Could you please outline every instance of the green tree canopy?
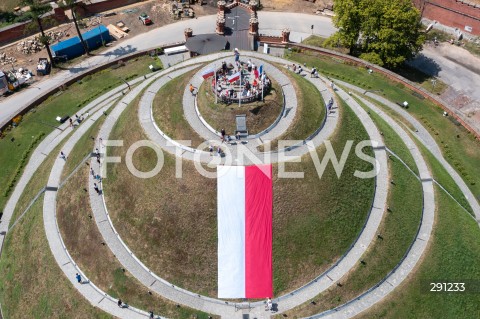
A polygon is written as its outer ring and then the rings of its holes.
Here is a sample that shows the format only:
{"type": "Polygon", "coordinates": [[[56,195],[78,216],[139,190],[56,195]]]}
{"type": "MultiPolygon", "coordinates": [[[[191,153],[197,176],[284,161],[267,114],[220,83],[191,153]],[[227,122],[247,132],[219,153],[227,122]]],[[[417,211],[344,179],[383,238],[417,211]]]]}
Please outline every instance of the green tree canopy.
{"type": "Polygon", "coordinates": [[[333,20],[334,24],[339,30],[329,38],[327,43],[331,45],[340,45],[350,49],[350,54],[358,56],[368,61],[390,68],[394,68],[402,64],[421,50],[424,40],[424,36],[421,30],[420,12],[413,6],[410,0],[334,0],[334,11],[336,15],[333,20]]]}

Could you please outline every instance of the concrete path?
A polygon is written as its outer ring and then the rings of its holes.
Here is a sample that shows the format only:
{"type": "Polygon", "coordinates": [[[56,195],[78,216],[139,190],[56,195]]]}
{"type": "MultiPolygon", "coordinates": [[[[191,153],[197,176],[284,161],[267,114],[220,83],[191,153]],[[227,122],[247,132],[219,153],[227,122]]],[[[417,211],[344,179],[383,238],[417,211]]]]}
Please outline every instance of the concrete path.
{"type": "MultiPolygon", "coordinates": [[[[403,108],[381,96],[368,92],[366,95],[378,101],[389,108],[393,110],[400,115],[412,125],[417,130],[416,132],[412,132],[424,146],[428,149],[447,171],[464,195],[472,209],[476,218],[480,226],[480,205],[472,192],[460,175],[457,172],[445,159],[438,145],[427,129],[415,118],[403,108]]],[[[366,91],[363,89],[342,81],[336,80],[336,82],[349,88],[350,89],[363,94],[366,91]]]]}
{"type": "Polygon", "coordinates": [[[415,239],[406,256],[399,265],[378,284],[360,296],[337,308],[314,316],[308,317],[309,319],[324,318],[351,318],[373,306],[375,304],[379,302],[402,283],[413,270],[423,255],[428,245],[432,233],[435,216],[435,201],[433,183],[428,167],[418,148],[415,143],[401,126],[389,116],[371,103],[364,99],[358,96],[372,111],[376,113],[389,124],[404,142],[412,155],[417,166],[423,191],[423,209],[420,227],[415,239]]]}
{"type": "MultiPolygon", "coordinates": [[[[58,156],[52,168],[47,185],[49,189],[44,194],[43,215],[45,231],[51,251],[58,265],[71,283],[93,306],[97,307],[110,314],[120,318],[145,318],[149,316],[146,312],[130,307],[125,309],[118,307],[117,300],[111,297],[97,287],[91,282],[87,278],[75,263],[69,254],[63,242],[56,218],[56,199],[62,173],[66,161],[58,156]],[[83,283],[78,283],[75,277],[76,273],[82,274],[83,283]]],[[[73,149],[75,145],[87,131],[103,114],[111,105],[107,105],[91,116],[92,121],[87,120],[85,124],[76,129],[69,140],[63,145],[63,152],[68,155],[73,149]]]]}
{"type": "MultiPolygon", "coordinates": [[[[59,126],[42,140],[32,153],[31,157],[25,168],[21,177],[15,187],[7,202],[3,212],[2,221],[0,224],[0,250],[3,245],[4,238],[9,229],[11,220],[18,202],[21,196],[31,179],[50,152],[58,146],[73,130],[69,127],[69,123],[64,123],[59,126]]],[[[126,84],[108,92],[97,98],[79,111],[77,114],[86,114],[87,112],[91,113],[108,104],[110,104],[121,96],[120,91],[126,88],[126,84]]],[[[87,122],[91,119],[87,117],[83,123],[87,122]]]]}

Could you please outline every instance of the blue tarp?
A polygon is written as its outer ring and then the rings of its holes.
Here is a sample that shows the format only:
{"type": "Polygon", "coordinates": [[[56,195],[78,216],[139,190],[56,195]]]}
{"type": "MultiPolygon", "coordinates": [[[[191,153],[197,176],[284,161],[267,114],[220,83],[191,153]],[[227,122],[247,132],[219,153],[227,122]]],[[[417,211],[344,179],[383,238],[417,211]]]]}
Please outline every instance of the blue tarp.
{"type": "MultiPolygon", "coordinates": [[[[85,52],[78,36],[60,42],[56,44],[51,46],[51,50],[53,51],[53,55],[59,57],[64,56],[68,59],[72,59],[81,55],[85,52]]],[[[110,42],[111,38],[108,29],[103,25],[99,25],[99,26],[89,31],[82,34],[83,39],[87,44],[90,51],[97,48],[105,43],[110,42]]]]}

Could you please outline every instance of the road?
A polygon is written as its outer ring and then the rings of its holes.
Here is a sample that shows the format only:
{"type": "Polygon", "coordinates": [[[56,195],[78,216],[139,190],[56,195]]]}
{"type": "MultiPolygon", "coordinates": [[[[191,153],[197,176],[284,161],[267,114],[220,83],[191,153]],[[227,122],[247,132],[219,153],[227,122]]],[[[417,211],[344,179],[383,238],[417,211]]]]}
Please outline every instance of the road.
{"type": "Polygon", "coordinates": [[[480,80],[480,58],[472,55],[465,49],[447,43],[443,43],[438,46],[426,44],[420,55],[414,60],[410,64],[428,74],[435,76],[448,85],[450,87],[440,97],[447,102],[448,107],[460,112],[460,116],[478,132],[480,132],[480,92],[479,88],[480,80]]]}
{"type": "MultiPolygon", "coordinates": [[[[184,29],[188,27],[193,29],[194,34],[209,33],[214,33],[216,15],[210,15],[191,20],[185,20],[164,26],[125,40],[97,55],[89,58],[67,70],[58,73],[49,79],[40,82],[3,100],[0,104],[0,126],[8,121],[23,108],[44,92],[60,85],[70,78],[78,74],[105,62],[116,59],[127,54],[159,46],[165,44],[184,40],[184,29]]],[[[450,49],[448,55],[439,50],[433,50],[427,46],[422,52],[421,58],[414,63],[421,69],[431,69],[433,65],[438,77],[453,88],[453,93],[448,101],[455,100],[458,92],[469,96],[471,102],[468,107],[463,110],[464,118],[480,132],[480,111],[478,106],[480,99],[480,92],[476,87],[480,81],[480,72],[472,72],[470,65],[480,65],[480,59],[476,60],[468,53],[461,56],[455,56],[455,59],[448,58],[455,47],[450,49]],[[473,116],[468,119],[466,111],[473,116]]],[[[309,14],[282,12],[266,12],[260,11],[258,14],[260,23],[259,28],[261,34],[279,35],[284,28],[289,28],[291,32],[290,40],[297,43],[311,34],[327,37],[336,32],[330,18],[309,14]],[[313,24],[313,33],[311,28],[313,24]]]]}

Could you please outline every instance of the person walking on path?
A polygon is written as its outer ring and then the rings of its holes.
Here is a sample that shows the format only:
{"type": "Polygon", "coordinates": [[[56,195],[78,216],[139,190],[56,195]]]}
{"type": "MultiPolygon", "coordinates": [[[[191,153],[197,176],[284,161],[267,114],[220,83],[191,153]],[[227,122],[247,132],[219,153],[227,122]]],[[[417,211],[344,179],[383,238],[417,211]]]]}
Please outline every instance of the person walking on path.
{"type": "Polygon", "coordinates": [[[212,144],[211,146],[210,144],[209,149],[210,156],[213,156],[213,149],[214,151],[212,144]]]}
{"type": "Polygon", "coordinates": [[[72,129],[74,128],[73,121],[70,117],[69,120],[69,126],[73,128],[72,129]]]}
{"type": "Polygon", "coordinates": [[[235,48],[234,50],[235,62],[239,62],[239,59],[240,55],[238,49],[239,48],[235,48]]]}
{"type": "Polygon", "coordinates": [[[90,172],[93,177],[95,177],[95,173],[93,169],[94,168],[90,168],[90,172]]]}
{"type": "Polygon", "coordinates": [[[78,273],[77,272],[75,277],[77,281],[77,282],[81,284],[82,282],[82,278],[80,274],[78,273]]]}
{"type": "Polygon", "coordinates": [[[94,190],[98,193],[96,194],[100,195],[100,190],[96,183],[94,183],[94,190]]]}
{"type": "Polygon", "coordinates": [[[97,154],[96,157],[97,163],[100,164],[101,163],[100,158],[100,154],[97,154]]]}
{"type": "Polygon", "coordinates": [[[118,307],[122,308],[123,304],[122,300],[120,299],[119,298],[117,303],[118,307]]]}
{"type": "Polygon", "coordinates": [[[193,84],[190,83],[189,87],[190,93],[193,95],[191,96],[195,96],[195,92],[194,94],[195,89],[193,85],[193,84]]]}
{"type": "Polygon", "coordinates": [[[221,139],[222,143],[226,141],[225,140],[226,133],[225,129],[222,128],[221,131],[221,139]]]}
{"type": "Polygon", "coordinates": [[[66,162],[67,158],[66,155],[62,152],[64,151],[61,151],[60,154],[60,158],[64,159],[66,162]]]}

